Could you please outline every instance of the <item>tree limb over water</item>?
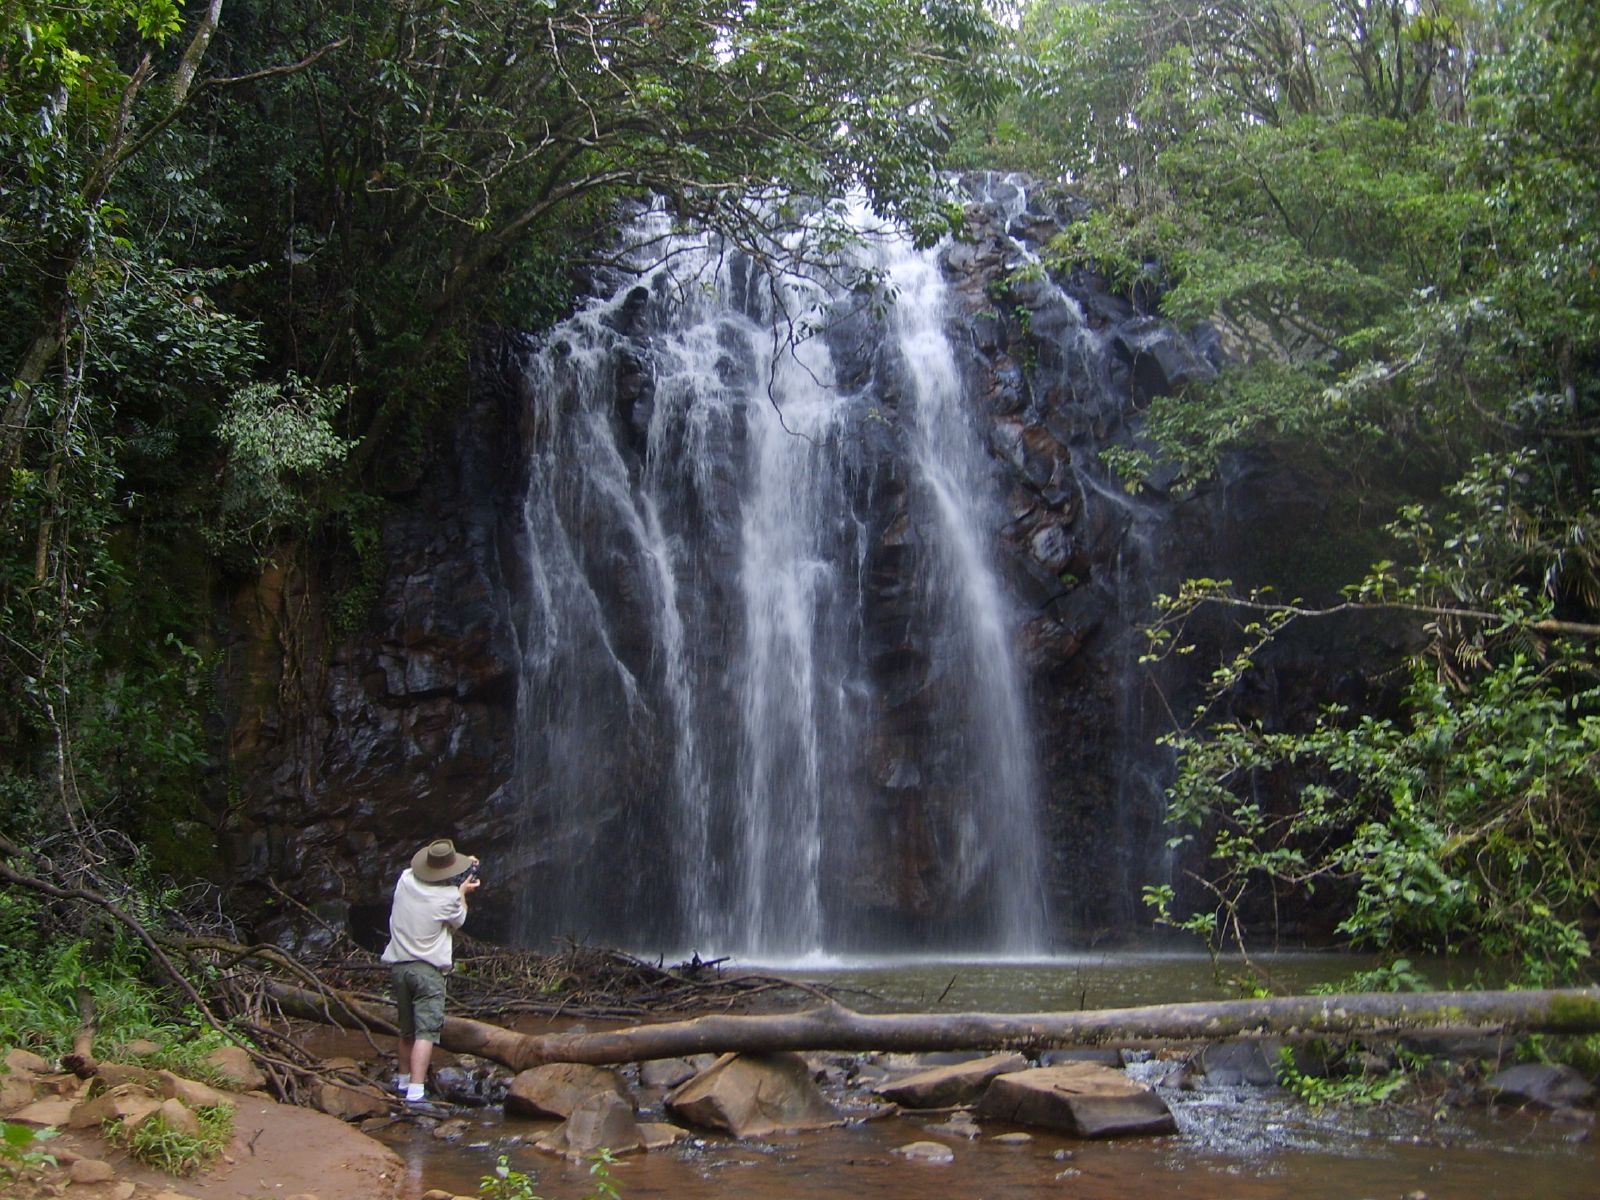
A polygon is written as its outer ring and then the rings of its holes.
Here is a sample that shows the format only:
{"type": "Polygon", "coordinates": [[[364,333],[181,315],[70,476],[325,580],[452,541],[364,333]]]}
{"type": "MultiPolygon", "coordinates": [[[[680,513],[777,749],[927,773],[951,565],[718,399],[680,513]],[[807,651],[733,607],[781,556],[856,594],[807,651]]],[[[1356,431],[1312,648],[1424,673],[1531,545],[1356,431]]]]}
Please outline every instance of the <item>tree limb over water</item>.
{"type": "MultiPolygon", "coordinates": [[[[721,1015],[600,1032],[526,1035],[487,1022],[447,1017],[440,1044],[448,1051],[481,1055],[518,1071],[551,1062],[608,1064],[704,1053],[802,1051],[879,1051],[910,1052],[1007,1049],[1025,1051],[1089,1047],[1114,1048],[1238,1038],[1272,1038],[1293,1041],[1332,1035],[1380,1036],[1539,1033],[1580,1034],[1600,1032],[1600,987],[1544,990],[1350,994],[1184,1003],[1064,1013],[861,1014],[836,1003],[787,1014],[721,1015]]],[[[330,1015],[325,1000],[288,984],[271,983],[269,994],[287,1012],[324,1021],[330,1015]]],[[[344,1024],[356,1019],[379,1031],[393,1028],[394,1009],[347,999],[337,1009],[344,1024]]]]}

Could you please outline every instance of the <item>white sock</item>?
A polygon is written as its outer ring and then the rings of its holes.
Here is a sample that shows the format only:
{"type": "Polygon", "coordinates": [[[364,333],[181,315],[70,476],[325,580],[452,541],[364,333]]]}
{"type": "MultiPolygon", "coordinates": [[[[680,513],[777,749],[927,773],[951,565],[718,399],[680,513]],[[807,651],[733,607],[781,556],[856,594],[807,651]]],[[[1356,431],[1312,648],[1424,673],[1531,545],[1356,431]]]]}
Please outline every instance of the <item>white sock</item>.
{"type": "Polygon", "coordinates": [[[424,1086],[419,1083],[408,1083],[405,1090],[405,1100],[408,1102],[421,1101],[424,1097],[424,1086]]]}
{"type": "Polygon", "coordinates": [[[394,1090],[401,1092],[406,1091],[411,1082],[410,1074],[402,1073],[396,1076],[394,1082],[394,1090]]]}

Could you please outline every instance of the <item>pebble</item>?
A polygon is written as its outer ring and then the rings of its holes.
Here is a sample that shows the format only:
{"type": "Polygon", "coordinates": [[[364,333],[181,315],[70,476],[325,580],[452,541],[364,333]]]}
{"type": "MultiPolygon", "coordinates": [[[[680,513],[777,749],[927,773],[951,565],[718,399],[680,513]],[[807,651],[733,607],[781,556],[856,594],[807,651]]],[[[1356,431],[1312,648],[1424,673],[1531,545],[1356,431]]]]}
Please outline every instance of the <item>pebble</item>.
{"type": "Polygon", "coordinates": [[[110,1164],[102,1160],[86,1158],[80,1158],[70,1163],[68,1170],[69,1178],[76,1184],[90,1184],[103,1182],[112,1179],[115,1173],[110,1164]]]}
{"type": "Polygon", "coordinates": [[[942,1164],[954,1162],[955,1154],[952,1148],[941,1143],[928,1141],[917,1141],[898,1147],[894,1152],[910,1160],[935,1164],[942,1164]]]}
{"type": "Polygon", "coordinates": [[[992,1144],[1004,1146],[1021,1146],[1031,1144],[1034,1140],[1033,1135],[1023,1132],[1011,1132],[998,1135],[990,1139],[992,1144]]]}

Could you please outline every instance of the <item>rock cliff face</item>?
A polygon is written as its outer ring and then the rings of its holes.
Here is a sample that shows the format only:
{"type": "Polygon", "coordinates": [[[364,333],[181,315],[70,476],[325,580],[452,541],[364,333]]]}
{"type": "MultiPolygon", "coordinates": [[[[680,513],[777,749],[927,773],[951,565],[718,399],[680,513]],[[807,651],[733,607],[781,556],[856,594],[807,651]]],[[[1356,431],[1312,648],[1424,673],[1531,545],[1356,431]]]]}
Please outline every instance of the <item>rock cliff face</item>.
{"type": "MultiPolygon", "coordinates": [[[[525,470],[550,430],[538,421],[512,345],[479,364],[472,400],[415,488],[382,530],[386,574],[364,632],[332,636],[320,587],[295,568],[264,576],[235,598],[225,680],[234,806],[224,868],[230,881],[261,896],[267,936],[320,938],[310,914],[370,937],[383,919],[392,878],[418,844],[445,833],[494,862],[472,931],[505,937],[548,898],[550,862],[569,856],[579,877],[606,872],[621,903],[647,904],[660,867],[649,860],[660,829],[616,796],[650,790],[671,771],[669,737],[658,730],[619,736],[613,794],[585,797],[587,838],[527,820],[527,796],[552,787],[549,748],[517,733],[539,717],[523,630],[535,582],[526,568],[525,470]]],[[[1031,202],[1014,184],[989,181],[967,211],[966,236],[943,250],[939,264],[955,298],[949,325],[969,401],[977,407],[1002,510],[994,538],[1011,607],[1024,614],[1019,648],[1043,802],[1043,886],[1049,898],[1049,945],[1085,944],[1142,927],[1141,886],[1168,878],[1160,795],[1168,765],[1151,743],[1194,699],[1195,679],[1138,665],[1151,598],[1190,574],[1259,580],[1272,574],[1262,541],[1316,535],[1332,490],[1264,454],[1239,457],[1216,486],[1196,495],[1128,494],[1099,457],[1106,447],[1137,444],[1139,412],[1148,399],[1211,378],[1222,355],[1214,335],[1178,332],[1088,274],[1053,282],[1031,252],[1074,213],[1073,201],[1031,202]]],[[[852,512],[866,530],[860,576],[863,645],[874,698],[861,726],[866,777],[858,801],[872,810],[840,876],[848,905],[885,940],[960,920],[960,908],[993,883],[952,881],[940,854],[960,816],[928,720],[964,683],[942,675],[914,580],[929,561],[908,498],[897,387],[888,375],[856,469],[852,512]]],[[[639,454],[658,398],[649,348],[650,292],[639,287],[611,317],[623,342],[615,362],[614,419],[639,454]]],[[[840,379],[853,384],[882,373],[879,330],[867,319],[840,322],[827,336],[840,379]]],[[[1304,705],[1306,677],[1325,673],[1318,646],[1286,650],[1276,710],[1304,705]]],[[[657,659],[643,620],[618,623],[606,651],[644,680],[657,659]]],[[[621,609],[640,602],[641,580],[624,569],[594,585],[621,609]]],[[[729,427],[729,452],[749,431],[729,427]]]]}
{"type": "MultiPolygon", "coordinates": [[[[381,529],[383,574],[368,617],[349,635],[333,628],[331,590],[296,564],[268,572],[238,591],[229,608],[230,637],[221,683],[228,733],[230,807],[223,830],[223,879],[258,902],[263,934],[283,942],[320,944],[351,923],[368,941],[385,920],[393,879],[417,847],[445,834],[474,849],[504,837],[514,822],[506,785],[512,773],[519,656],[513,616],[516,530],[510,498],[518,488],[520,397],[493,360],[481,363],[473,397],[428,468],[381,529]]],[[[495,904],[473,922],[481,933],[495,932],[495,904]]]]}

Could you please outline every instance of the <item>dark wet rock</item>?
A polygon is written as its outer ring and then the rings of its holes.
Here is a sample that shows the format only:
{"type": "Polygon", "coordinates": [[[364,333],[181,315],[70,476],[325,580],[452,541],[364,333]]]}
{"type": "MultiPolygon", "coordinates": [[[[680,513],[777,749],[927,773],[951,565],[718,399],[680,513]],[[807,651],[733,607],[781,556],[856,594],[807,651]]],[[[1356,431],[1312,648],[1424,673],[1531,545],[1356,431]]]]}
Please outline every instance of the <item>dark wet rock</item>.
{"type": "Polygon", "coordinates": [[[1226,1041],[1210,1043],[1197,1055],[1193,1063],[1211,1085],[1227,1087],[1245,1085],[1261,1087],[1274,1086],[1277,1081],[1277,1042],[1226,1041]]]}
{"type": "Polygon", "coordinates": [[[1115,1049],[1079,1048],[1075,1049],[1053,1050],[1043,1052],[1039,1057],[1038,1066],[1055,1066],[1070,1063],[1090,1063],[1119,1070],[1125,1063],[1123,1052],[1115,1049]]]}
{"type": "Polygon", "coordinates": [[[1151,1089],[1130,1080],[1120,1072],[1089,1063],[1072,1063],[1000,1076],[991,1083],[976,1111],[980,1119],[1053,1129],[1087,1139],[1176,1133],[1176,1122],[1164,1101],[1151,1089]]]}
{"type": "Polygon", "coordinates": [[[1215,377],[1216,368],[1185,336],[1168,323],[1150,317],[1136,317],[1121,325],[1111,337],[1111,346],[1132,366],[1135,385],[1143,396],[1172,394],[1191,384],[1208,382],[1215,377]]]}
{"type": "Polygon", "coordinates": [[[798,1055],[785,1053],[765,1055],[727,1055],[667,1096],[666,1108],[674,1117],[689,1124],[741,1137],[760,1136],[784,1130],[821,1128],[837,1124],[842,1118],[817,1089],[805,1060],[798,1055]]]}
{"type": "Polygon", "coordinates": [[[1010,1072],[1025,1070],[1029,1064],[1021,1054],[1005,1053],[960,1063],[932,1068],[876,1087],[877,1094],[905,1108],[930,1109],[970,1103],[977,1100],[995,1077],[1010,1072]]]}
{"type": "Polygon", "coordinates": [[[431,1082],[441,1097],[451,1103],[472,1106],[483,1106],[504,1103],[512,1077],[501,1068],[482,1065],[469,1067],[457,1065],[439,1068],[432,1073],[431,1082]]]}
{"type": "Polygon", "coordinates": [[[671,1058],[646,1061],[640,1065],[639,1076],[641,1085],[646,1087],[668,1089],[678,1086],[693,1077],[700,1070],[685,1058],[671,1058]]]}
{"type": "Polygon", "coordinates": [[[1589,1103],[1595,1097],[1596,1087],[1580,1072],[1563,1064],[1524,1063],[1499,1071],[1484,1084],[1484,1093],[1497,1103],[1556,1109],[1589,1103]]]}

